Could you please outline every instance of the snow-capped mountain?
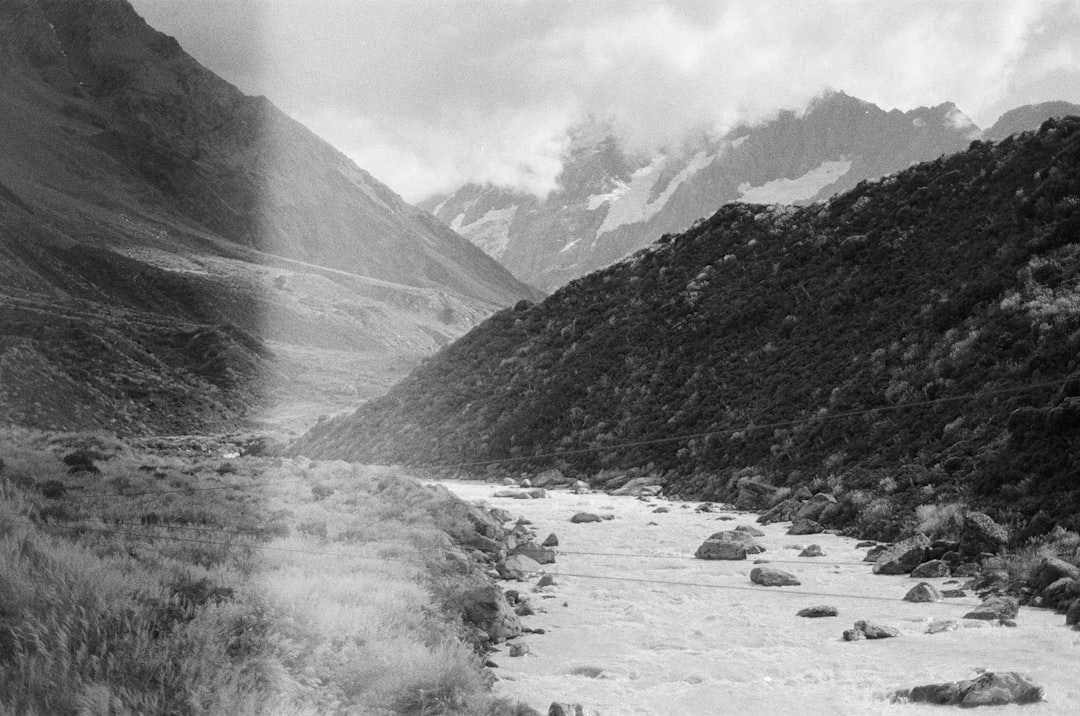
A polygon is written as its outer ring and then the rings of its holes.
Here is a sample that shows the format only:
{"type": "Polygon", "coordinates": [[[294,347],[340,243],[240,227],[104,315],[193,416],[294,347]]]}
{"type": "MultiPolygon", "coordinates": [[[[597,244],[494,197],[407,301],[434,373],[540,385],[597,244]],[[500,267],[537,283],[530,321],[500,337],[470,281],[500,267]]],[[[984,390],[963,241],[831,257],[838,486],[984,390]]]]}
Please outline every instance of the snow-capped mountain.
{"type": "Polygon", "coordinates": [[[543,199],[490,186],[466,185],[449,197],[435,197],[422,205],[498,260],[522,280],[549,291],[574,278],[616,261],[667,233],[680,231],[723,204],[735,201],[759,203],[807,203],[854,187],[860,180],[877,178],[919,162],[964,149],[982,131],[951,102],[909,111],[886,110],[838,91],[817,98],[803,113],[785,111],[761,125],[739,127],[721,138],[691,137],[678,149],[637,157],[626,152],[604,122],[593,121],[576,129],[568,150],[557,190],[543,199]]]}

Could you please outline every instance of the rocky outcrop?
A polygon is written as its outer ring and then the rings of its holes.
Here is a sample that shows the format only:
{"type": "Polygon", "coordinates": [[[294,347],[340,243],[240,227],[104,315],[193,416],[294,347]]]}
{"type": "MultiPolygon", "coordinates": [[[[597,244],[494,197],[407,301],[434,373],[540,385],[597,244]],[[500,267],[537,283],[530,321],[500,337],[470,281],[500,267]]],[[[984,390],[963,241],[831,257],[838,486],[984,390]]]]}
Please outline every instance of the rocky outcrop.
{"type": "Polygon", "coordinates": [[[927,549],[930,545],[929,539],[920,533],[912,537],[890,546],[877,557],[873,567],[873,574],[907,574],[924,561],[927,549]]]}
{"type": "Polygon", "coordinates": [[[985,672],[975,679],[919,686],[894,692],[891,698],[892,702],[904,702],[925,703],[937,705],[952,705],[964,707],[993,706],[1012,704],[1034,704],[1043,700],[1043,689],[1016,672],[985,672]]]}

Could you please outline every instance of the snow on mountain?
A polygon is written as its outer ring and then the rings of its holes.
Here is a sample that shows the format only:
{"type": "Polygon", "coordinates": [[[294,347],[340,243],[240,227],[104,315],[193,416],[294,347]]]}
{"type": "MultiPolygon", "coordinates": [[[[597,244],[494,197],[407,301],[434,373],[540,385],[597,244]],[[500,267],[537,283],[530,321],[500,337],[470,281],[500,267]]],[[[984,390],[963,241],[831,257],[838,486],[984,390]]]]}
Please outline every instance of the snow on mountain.
{"type": "MultiPolygon", "coordinates": [[[[699,140],[682,149],[638,157],[624,150],[608,123],[592,119],[573,131],[558,189],[543,199],[490,186],[467,185],[448,197],[435,197],[424,206],[498,260],[522,280],[549,291],[574,278],[618,260],[670,232],[678,232],[727,202],[802,204],[820,200],[919,162],[964,149],[983,132],[952,102],[903,112],[886,110],[838,91],[820,97],[801,113],[786,111],[757,126],[740,126],[724,137],[699,140]]],[[[1029,112],[1019,119],[1021,125],[1037,126],[1029,112]]]]}

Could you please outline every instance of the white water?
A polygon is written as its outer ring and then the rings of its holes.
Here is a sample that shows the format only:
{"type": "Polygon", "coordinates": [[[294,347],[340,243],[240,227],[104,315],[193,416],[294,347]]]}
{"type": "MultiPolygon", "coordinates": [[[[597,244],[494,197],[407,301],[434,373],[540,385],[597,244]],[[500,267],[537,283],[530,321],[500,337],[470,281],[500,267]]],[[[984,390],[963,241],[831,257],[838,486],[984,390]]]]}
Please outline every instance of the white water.
{"type": "MultiPolygon", "coordinates": [[[[919,579],[873,575],[854,540],[826,534],[796,537],[785,535],[787,523],[759,527],[750,513],[694,513],[692,504],[550,490],[546,499],[524,500],[491,497],[500,487],[488,483],[444,482],[457,495],[501,507],[532,521],[541,540],[551,531],[560,539],[558,563],[545,566],[558,583],[538,593],[531,592],[535,581],[503,584],[530,597],[539,614],[523,618],[525,626],[546,629],[546,634],[522,636],[531,653],[511,658],[507,650],[491,655],[498,665],[495,693],[522,701],[545,713],[551,701],[579,702],[603,715],[794,714],[942,714],[953,708],[889,703],[886,695],[899,688],[971,678],[980,670],[1021,672],[1045,689],[1045,704],[986,708],[991,715],[1080,713],[1080,681],[1077,663],[1080,634],[1065,627],[1062,614],[1022,607],[1015,629],[960,619],[979,600],[974,596],[929,604],[904,603],[902,597],[919,579]],[[753,523],[767,533],[758,540],[768,551],[743,562],[694,560],[694,551],[711,533],[753,523]],[[754,559],[763,559],[800,577],[800,587],[769,588],[752,585],[748,577],[754,559]],[[862,618],[899,628],[900,638],[844,643],[840,634],[862,618]],[[819,604],[837,606],[839,618],[796,618],[798,609],[819,604]],[[928,619],[959,619],[961,629],[933,635],[923,633],[928,619]],[[615,515],[611,522],[572,524],[568,519],[579,510],[615,515]],[[794,545],[820,544],[827,556],[801,559],[794,545]],[[671,507],[669,513],[652,513],[659,504],[671,507]]],[[[926,580],[941,587],[948,579],[926,580]]]]}

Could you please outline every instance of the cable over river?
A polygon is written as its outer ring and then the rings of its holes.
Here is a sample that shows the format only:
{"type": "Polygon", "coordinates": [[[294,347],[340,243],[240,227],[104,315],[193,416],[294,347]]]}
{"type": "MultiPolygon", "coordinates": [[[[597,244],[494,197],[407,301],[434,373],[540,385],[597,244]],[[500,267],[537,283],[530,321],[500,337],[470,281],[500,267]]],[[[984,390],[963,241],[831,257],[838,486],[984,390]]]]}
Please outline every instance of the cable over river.
{"type": "Polygon", "coordinates": [[[756,525],[754,513],[697,511],[694,503],[549,490],[545,498],[530,500],[492,497],[504,487],[488,483],[447,481],[441,483],[466,500],[480,500],[532,521],[540,541],[553,532],[559,539],[557,563],[543,566],[556,584],[533,591],[537,579],[502,584],[528,598],[537,614],[521,618],[525,626],[546,631],[514,640],[528,645],[528,654],[511,658],[508,647],[495,654],[496,694],[520,700],[545,713],[551,701],[578,702],[606,716],[693,716],[709,714],[940,714],[950,707],[889,703],[890,693],[913,686],[975,678],[982,671],[1017,671],[1044,689],[1046,702],[1034,705],[994,707],[993,714],[1080,714],[1080,682],[1076,670],[1080,633],[1064,626],[1064,615],[1022,606],[1014,628],[962,617],[981,602],[975,594],[922,604],[902,601],[909,589],[922,580],[944,589],[958,589],[966,579],[874,575],[854,539],[828,534],[788,536],[788,523],[756,525]],[[767,550],[742,561],[698,560],[692,555],[710,534],[746,524],[766,533],[755,540],[767,550]],[[801,586],[765,587],[752,584],[748,576],[758,558],[799,577],[801,586]],[[898,628],[899,638],[845,642],[840,635],[860,619],[898,628]],[[840,616],[812,619],[795,616],[800,609],[818,605],[836,606],[840,616]],[[612,517],[599,522],[574,524],[569,519],[579,511],[612,517]],[[930,622],[955,620],[955,630],[928,634],[930,622]],[[800,558],[801,549],[818,544],[825,556],[800,558]]]}

